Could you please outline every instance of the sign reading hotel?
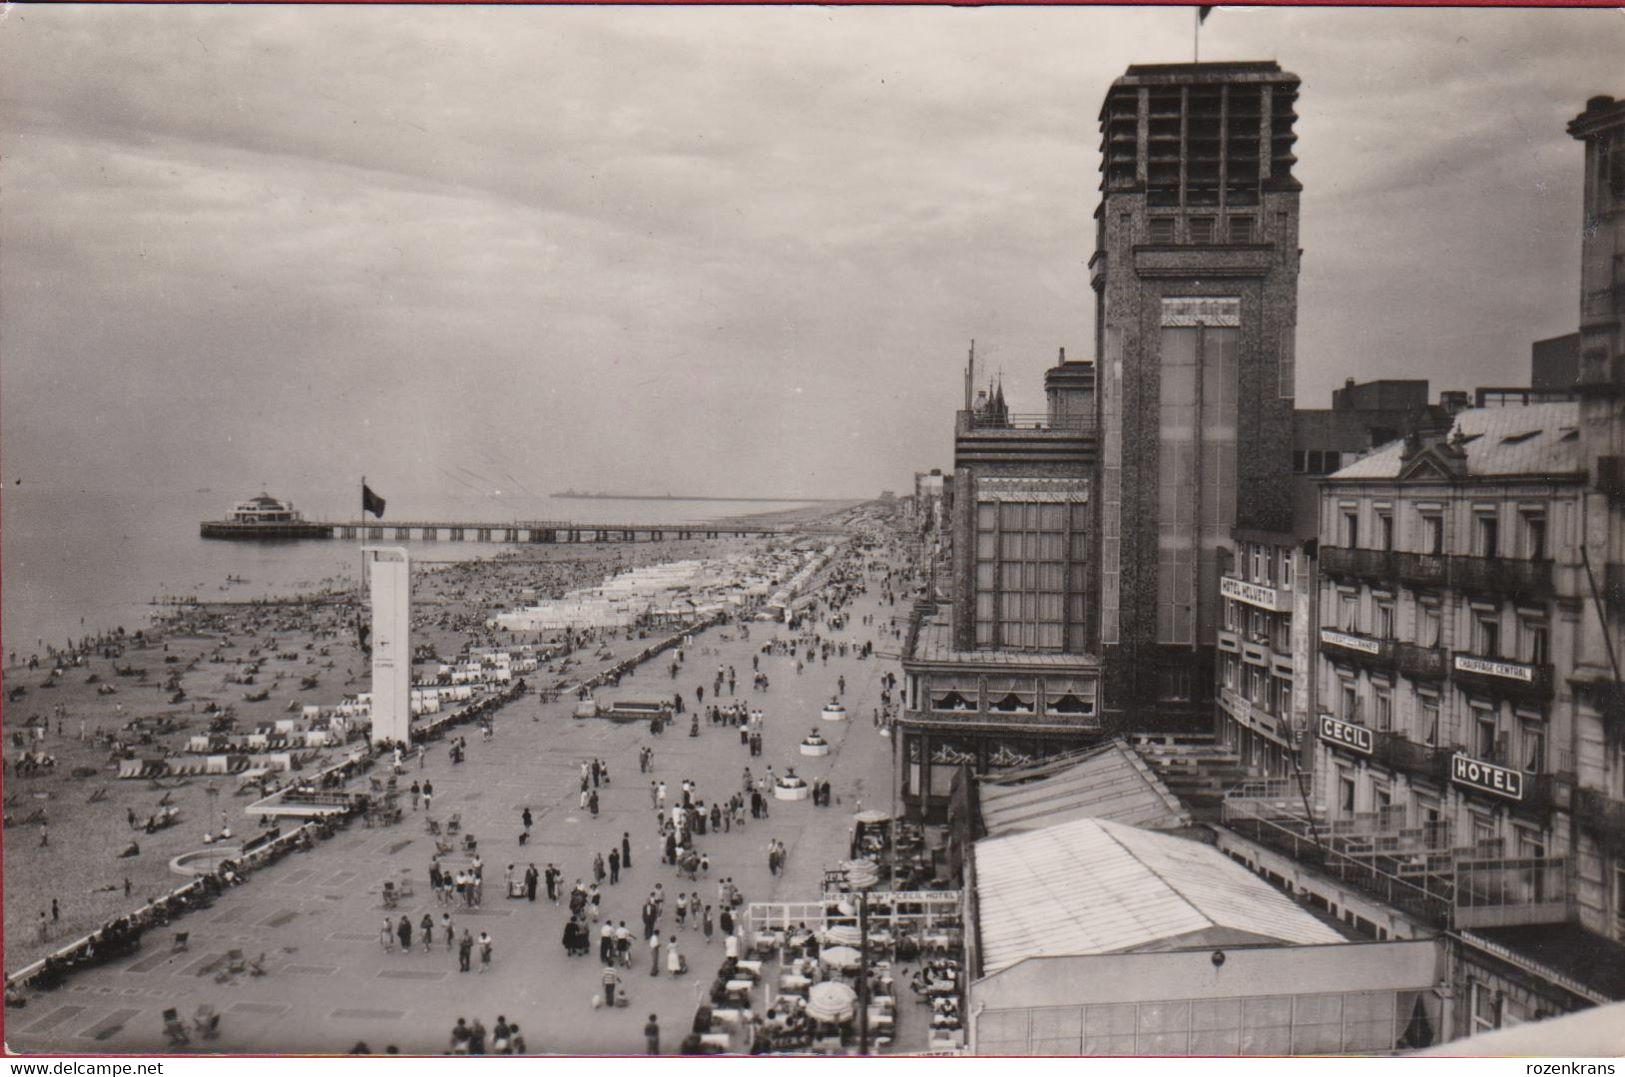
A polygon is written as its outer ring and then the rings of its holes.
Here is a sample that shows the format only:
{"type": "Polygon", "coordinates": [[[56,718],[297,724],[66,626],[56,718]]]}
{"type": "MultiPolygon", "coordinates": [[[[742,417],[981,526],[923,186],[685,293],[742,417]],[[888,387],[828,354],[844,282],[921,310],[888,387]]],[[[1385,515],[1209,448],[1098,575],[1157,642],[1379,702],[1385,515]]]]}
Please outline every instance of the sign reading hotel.
{"type": "Polygon", "coordinates": [[[1452,778],[1457,784],[1499,795],[1514,800],[1522,800],[1524,776],[1522,772],[1477,760],[1463,754],[1457,754],[1452,757],[1452,778]]]}
{"type": "Polygon", "coordinates": [[[1324,643],[1368,654],[1375,656],[1379,654],[1379,645],[1377,641],[1328,629],[1322,628],[1320,632],[1320,639],[1324,643]]]}
{"type": "Polygon", "coordinates": [[[1223,327],[1239,327],[1241,323],[1241,302],[1239,298],[1229,297],[1166,297],[1162,299],[1161,322],[1162,327],[1193,327],[1200,326],[1223,327]]]}
{"type": "Polygon", "coordinates": [[[1272,611],[1276,609],[1277,593],[1274,588],[1253,584],[1224,575],[1221,579],[1221,596],[1233,599],[1272,611]]]}
{"type": "Polygon", "coordinates": [[[1454,668],[1458,671],[1515,680],[1526,683],[1533,683],[1535,671],[1531,667],[1519,664],[1501,662],[1465,655],[1457,655],[1454,659],[1454,668]]]}
{"type": "Polygon", "coordinates": [[[1321,739],[1338,746],[1347,747],[1366,755],[1373,755],[1374,739],[1371,729],[1338,720],[1328,715],[1321,715],[1319,731],[1321,739]]]}

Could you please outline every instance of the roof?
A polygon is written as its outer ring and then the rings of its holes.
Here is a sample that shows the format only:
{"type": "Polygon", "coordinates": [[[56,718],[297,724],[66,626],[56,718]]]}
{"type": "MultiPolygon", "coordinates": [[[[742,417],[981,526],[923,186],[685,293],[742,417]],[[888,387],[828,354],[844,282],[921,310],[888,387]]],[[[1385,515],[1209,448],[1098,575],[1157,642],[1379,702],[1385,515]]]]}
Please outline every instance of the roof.
{"type": "MultiPolygon", "coordinates": [[[[1522,476],[1581,473],[1584,469],[1578,435],[1579,403],[1565,401],[1530,405],[1463,410],[1456,417],[1447,440],[1464,450],[1467,477],[1522,476]]],[[[1405,440],[1388,444],[1330,476],[1335,480],[1396,479],[1404,468],[1405,440]]]]}
{"type": "Polygon", "coordinates": [[[1329,944],[1345,942],[1342,936],[1210,845],[1107,821],[1083,818],[1039,830],[980,840],[974,846],[979,933],[985,973],[993,973],[1036,955],[1084,955],[1181,949],[1188,946],[1245,945],[1252,943],[1329,944]]]}
{"type": "Polygon", "coordinates": [[[951,604],[944,604],[922,620],[913,652],[904,657],[912,661],[1000,666],[1039,667],[1065,670],[1098,664],[1098,658],[1089,654],[1046,652],[1021,652],[996,650],[974,651],[956,651],[953,646],[951,626],[951,604]]]}
{"type": "Polygon", "coordinates": [[[1420,1056],[1513,1058],[1544,1055],[1571,1058],[1605,1057],[1625,1054],[1625,1002],[1596,1006],[1564,1015],[1532,1022],[1523,1022],[1494,1031],[1451,1040],[1415,1053],[1420,1056]]]}
{"type": "Polygon", "coordinates": [[[1625,945],[1597,934],[1571,922],[1496,928],[1476,928],[1470,934],[1503,947],[1524,959],[1535,962],[1560,974],[1599,994],[1616,1001],[1625,1000],[1625,945]]]}
{"type": "Polygon", "coordinates": [[[978,793],[982,818],[989,837],[1028,831],[1080,818],[1095,818],[1150,829],[1172,829],[1190,824],[1190,818],[1179,801],[1132,748],[1116,740],[1087,753],[1058,763],[1053,760],[990,774],[979,780],[978,793]]]}

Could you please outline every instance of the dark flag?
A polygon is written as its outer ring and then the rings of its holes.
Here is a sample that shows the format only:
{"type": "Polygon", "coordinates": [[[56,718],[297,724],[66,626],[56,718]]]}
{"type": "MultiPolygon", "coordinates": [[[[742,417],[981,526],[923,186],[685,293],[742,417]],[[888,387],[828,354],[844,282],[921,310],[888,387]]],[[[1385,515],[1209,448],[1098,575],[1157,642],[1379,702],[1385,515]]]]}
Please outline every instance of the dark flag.
{"type": "Polygon", "coordinates": [[[1198,20],[1199,24],[1205,22],[1206,19],[1214,9],[1214,6],[1198,6],[1198,20]]]}
{"type": "Polygon", "coordinates": [[[386,500],[374,493],[367,484],[363,483],[362,500],[363,514],[370,512],[380,519],[384,516],[386,500]]]}

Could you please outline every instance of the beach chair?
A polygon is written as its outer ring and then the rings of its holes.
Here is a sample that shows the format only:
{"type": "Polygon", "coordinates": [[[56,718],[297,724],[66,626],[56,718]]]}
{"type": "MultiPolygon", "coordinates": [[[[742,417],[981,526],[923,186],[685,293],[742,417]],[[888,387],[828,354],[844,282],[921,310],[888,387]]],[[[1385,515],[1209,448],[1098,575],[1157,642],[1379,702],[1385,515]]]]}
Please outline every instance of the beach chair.
{"type": "Polygon", "coordinates": [[[385,908],[396,908],[398,904],[398,894],[393,881],[387,881],[383,883],[382,893],[383,903],[385,908]]]}
{"type": "Polygon", "coordinates": [[[227,972],[237,974],[246,971],[247,964],[246,959],[242,951],[238,949],[228,950],[227,961],[227,972]]]}
{"type": "Polygon", "coordinates": [[[170,1008],[163,1011],[164,1028],[170,1047],[179,1047],[189,1045],[190,1037],[184,1025],[179,1019],[177,1008],[170,1008]]]}
{"type": "Polygon", "coordinates": [[[462,850],[466,853],[473,853],[477,852],[477,838],[471,834],[465,834],[462,843],[462,850]]]}
{"type": "Polygon", "coordinates": [[[454,851],[453,843],[444,840],[436,839],[435,843],[437,855],[451,855],[454,851]]]}
{"type": "Polygon", "coordinates": [[[427,816],[425,820],[427,833],[431,835],[439,835],[441,832],[441,826],[438,820],[427,816]]]}
{"type": "Polygon", "coordinates": [[[203,1039],[213,1039],[218,1035],[220,1016],[210,1004],[200,1004],[193,1019],[193,1026],[196,1033],[203,1039]]]}
{"type": "Polygon", "coordinates": [[[446,825],[446,832],[449,834],[455,834],[461,831],[462,824],[460,812],[453,812],[450,817],[446,825]]]}
{"type": "Polygon", "coordinates": [[[189,947],[189,932],[176,932],[173,938],[171,953],[178,953],[187,951],[189,947]]]}
{"type": "Polygon", "coordinates": [[[263,951],[259,956],[253,959],[248,962],[248,970],[251,976],[257,977],[265,975],[266,971],[264,967],[265,954],[263,951]]]}
{"type": "Polygon", "coordinates": [[[415,896],[415,891],[413,881],[408,877],[400,880],[397,884],[397,890],[400,896],[409,898],[415,896]]]}

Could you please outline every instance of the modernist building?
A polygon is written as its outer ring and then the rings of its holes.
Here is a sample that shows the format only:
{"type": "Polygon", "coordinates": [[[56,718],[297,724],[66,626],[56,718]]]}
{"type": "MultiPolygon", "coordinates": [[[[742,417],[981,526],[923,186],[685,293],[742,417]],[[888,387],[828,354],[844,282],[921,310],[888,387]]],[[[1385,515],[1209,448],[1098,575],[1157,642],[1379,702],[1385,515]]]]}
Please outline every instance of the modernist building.
{"type": "Polygon", "coordinates": [[[1011,414],[999,384],[973,397],[967,369],[965,408],[956,415],[954,472],[952,478],[951,603],[922,603],[914,613],[903,654],[907,694],[894,737],[901,800],[912,812],[935,817],[945,810],[956,771],[964,764],[977,771],[1029,762],[1097,741],[1104,729],[1099,708],[1099,662],[1095,654],[1092,487],[1095,458],[1093,363],[1067,362],[1064,355],[1046,375],[1047,411],[1036,414],[1011,414]]]}
{"type": "Polygon", "coordinates": [[[412,649],[410,639],[410,560],[405,547],[365,547],[363,553],[372,606],[371,742],[375,745],[410,744],[412,649]]]}
{"type": "Polygon", "coordinates": [[[1103,166],[1092,270],[1100,370],[1099,623],[1108,711],[1134,730],[1208,730],[1212,720],[1215,648],[1221,625],[1220,580],[1233,556],[1237,523],[1272,532],[1290,531],[1299,185],[1292,172],[1297,77],[1269,62],[1133,66],[1111,86],[1101,112],[1103,166]]]}

